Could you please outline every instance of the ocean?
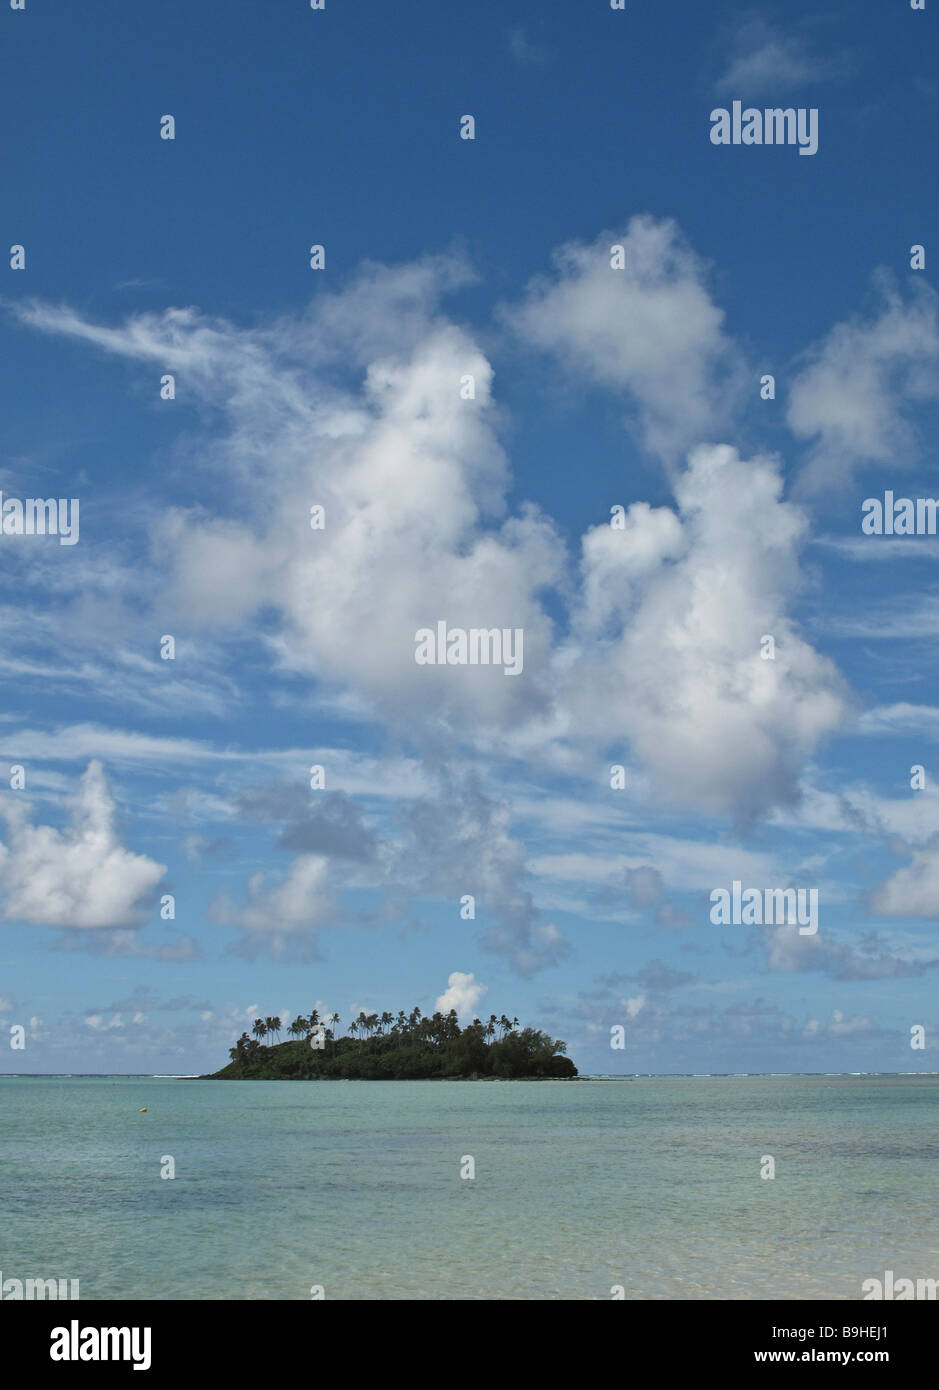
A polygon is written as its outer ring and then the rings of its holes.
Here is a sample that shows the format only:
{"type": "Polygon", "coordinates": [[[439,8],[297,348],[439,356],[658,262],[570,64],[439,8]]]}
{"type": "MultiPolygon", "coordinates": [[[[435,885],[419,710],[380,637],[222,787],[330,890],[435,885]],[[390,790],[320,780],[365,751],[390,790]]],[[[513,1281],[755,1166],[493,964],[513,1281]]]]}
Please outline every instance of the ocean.
{"type": "Polygon", "coordinates": [[[535,1082],[216,1082],[146,1077],[0,1078],[0,1278],[78,1278],[81,1298],[288,1300],[325,1299],[610,1299],[618,1286],[627,1299],[860,1299],[865,1278],[939,1278],[937,1076],[921,1076],[677,1077],[535,1082]]]}

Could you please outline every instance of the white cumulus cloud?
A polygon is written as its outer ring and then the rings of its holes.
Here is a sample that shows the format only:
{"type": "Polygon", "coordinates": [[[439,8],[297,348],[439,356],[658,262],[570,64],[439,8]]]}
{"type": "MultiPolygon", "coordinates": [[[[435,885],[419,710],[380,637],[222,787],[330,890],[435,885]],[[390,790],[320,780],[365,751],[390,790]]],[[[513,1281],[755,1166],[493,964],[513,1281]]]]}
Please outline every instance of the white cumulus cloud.
{"type": "Polygon", "coordinates": [[[448,976],[448,988],[435,1000],[435,1010],[447,1014],[451,1009],[455,1009],[460,1019],[470,1019],[475,1016],[478,1008],[488,991],[488,987],[476,981],[474,973],[466,973],[455,971],[448,976]]]}
{"type": "Polygon", "coordinates": [[[939,295],[923,281],[913,281],[905,295],[884,276],[879,276],[877,311],[836,325],[806,356],[807,360],[793,381],[787,407],[787,423],[796,436],[809,444],[810,456],[802,481],[805,491],[816,491],[849,481],[857,468],[878,465],[891,471],[915,461],[920,445],[910,417],[910,407],[939,395],[939,295]]]}
{"type": "Polygon", "coordinates": [[[0,812],[6,824],[5,840],[0,845],[0,909],[7,920],[32,922],[55,927],[110,928],[138,923],[148,898],[166,871],[164,866],[119,844],[115,829],[115,808],[101,764],[92,760],[81,779],[69,822],[63,830],[46,825],[31,826],[26,808],[9,799],[0,812]]]}
{"type": "Polygon", "coordinates": [[[689,804],[744,820],[797,800],[801,768],[823,738],[837,729],[846,711],[845,692],[834,665],[805,641],[788,615],[788,605],[799,584],[798,556],[808,523],[800,510],[781,499],[782,479],[773,459],[745,460],[730,446],[702,446],[691,453],[688,468],[675,482],[677,512],[650,513],[641,502],[629,510],[625,531],[599,526],[585,535],[583,551],[583,627],[575,620],[562,694],[577,729],[608,738],[618,729],[649,773],[655,792],[666,801],[689,804]],[[762,659],[760,643],[768,635],[775,640],[775,660],[762,659]],[[604,641],[586,640],[600,627],[604,641]],[[635,545],[636,529],[642,529],[643,545],[635,545]]]}
{"type": "Polygon", "coordinates": [[[560,357],[564,364],[603,385],[624,391],[638,413],[640,439],[648,448],[673,464],[690,445],[715,435],[726,420],[738,386],[739,357],[723,327],[724,314],[709,295],[703,265],[683,240],[675,222],[638,215],[630,220],[626,233],[604,232],[593,244],[569,243],[554,253],[554,275],[533,280],[522,303],[506,311],[508,322],[531,344],[560,357]],[[625,248],[625,269],[611,269],[611,246],[625,248]]]}

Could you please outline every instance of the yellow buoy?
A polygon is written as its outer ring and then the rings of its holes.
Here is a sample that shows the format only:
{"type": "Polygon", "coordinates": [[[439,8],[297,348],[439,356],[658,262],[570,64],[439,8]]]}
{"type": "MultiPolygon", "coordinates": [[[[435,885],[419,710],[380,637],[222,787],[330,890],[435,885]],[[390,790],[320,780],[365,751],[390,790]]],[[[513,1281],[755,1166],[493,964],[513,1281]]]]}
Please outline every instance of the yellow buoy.
{"type": "Polygon", "coordinates": [[[146,1113],[148,1108],[144,1107],[139,1109],[138,1113],[146,1113]]]}

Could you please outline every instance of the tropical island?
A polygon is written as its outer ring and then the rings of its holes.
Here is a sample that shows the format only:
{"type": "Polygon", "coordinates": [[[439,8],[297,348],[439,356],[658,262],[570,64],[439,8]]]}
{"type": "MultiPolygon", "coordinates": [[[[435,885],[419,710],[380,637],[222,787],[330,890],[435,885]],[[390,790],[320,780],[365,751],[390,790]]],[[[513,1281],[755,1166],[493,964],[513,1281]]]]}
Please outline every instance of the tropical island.
{"type": "Polygon", "coordinates": [[[566,1044],[535,1028],[519,1028],[517,1018],[491,1016],[486,1024],[477,1018],[461,1029],[455,1010],[424,1016],[418,1007],[407,1013],[358,1014],[344,1034],[339,1034],[340,1015],[332,1014],[320,1019],[315,1008],[308,1017],[297,1016],[285,1029],[295,1040],[278,1042],[284,1024],[278,1016],[255,1020],[251,1038],[245,1031],[230,1050],[231,1062],[221,1070],[202,1079],[240,1080],[255,1079],[415,1079],[569,1079],[578,1076],[576,1065],[565,1055],[566,1044]]]}

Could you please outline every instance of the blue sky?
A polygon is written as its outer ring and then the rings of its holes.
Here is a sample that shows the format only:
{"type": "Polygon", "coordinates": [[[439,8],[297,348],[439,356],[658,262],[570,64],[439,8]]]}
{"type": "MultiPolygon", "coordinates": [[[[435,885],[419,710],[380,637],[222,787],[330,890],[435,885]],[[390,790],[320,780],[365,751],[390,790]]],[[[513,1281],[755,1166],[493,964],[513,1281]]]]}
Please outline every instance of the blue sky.
{"type": "Polygon", "coordinates": [[[287,3],[28,3],[2,13],[3,247],[25,246],[26,269],[0,271],[3,497],[79,498],[80,542],[0,532],[0,923],[0,1021],[28,1029],[0,1071],[200,1071],[215,1067],[255,1014],[432,1008],[443,995],[466,1015],[508,1012],[566,1039],[582,1071],[935,1070],[939,863],[938,538],[864,536],[860,504],[870,496],[936,497],[937,301],[932,284],[936,198],[935,14],[900,2],[813,5],[496,3],[287,3]],[[414,632],[438,623],[524,631],[524,671],[415,663],[414,632]],[[711,110],[743,105],[818,109],[819,149],[711,144],[711,110]],[[711,924],[710,893],[737,880],[748,888],[818,890],[819,928],[711,924]],[[311,245],[326,247],[326,269],[310,269],[311,245]],[[325,529],[310,530],[312,504],[326,507],[325,529]],[[628,768],[628,786],[611,789],[612,765],[628,768]]]}

